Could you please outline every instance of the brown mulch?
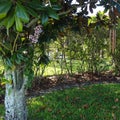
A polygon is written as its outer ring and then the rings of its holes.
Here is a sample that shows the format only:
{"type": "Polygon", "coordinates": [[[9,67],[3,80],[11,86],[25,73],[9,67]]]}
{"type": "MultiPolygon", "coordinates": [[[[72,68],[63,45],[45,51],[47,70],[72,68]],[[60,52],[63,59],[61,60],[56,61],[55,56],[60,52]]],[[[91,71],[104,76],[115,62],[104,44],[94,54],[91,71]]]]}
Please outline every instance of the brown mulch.
{"type": "MultiPolygon", "coordinates": [[[[78,86],[79,87],[85,85],[97,84],[102,83],[120,83],[120,76],[115,76],[110,72],[103,73],[99,74],[91,73],[85,72],[87,73],[76,74],[70,75],[66,74],[62,75],[58,75],[43,77],[35,77],[32,83],[32,87],[27,90],[26,95],[26,96],[30,97],[33,96],[37,96],[47,93],[51,92],[55,90],[62,90],[64,89],[78,86]]],[[[4,99],[4,95],[0,95],[0,103],[3,103],[4,99]]],[[[5,88],[2,85],[3,89],[5,88]]]]}
{"type": "Polygon", "coordinates": [[[66,74],[62,75],[58,75],[43,77],[36,77],[33,82],[32,84],[32,88],[28,89],[27,94],[27,96],[38,96],[42,94],[48,93],[55,90],[62,90],[64,89],[78,86],[79,87],[85,85],[95,84],[102,83],[120,83],[120,76],[114,76],[111,72],[98,74],[92,73],[85,72],[87,73],[77,74],[70,75],[66,74]]]}

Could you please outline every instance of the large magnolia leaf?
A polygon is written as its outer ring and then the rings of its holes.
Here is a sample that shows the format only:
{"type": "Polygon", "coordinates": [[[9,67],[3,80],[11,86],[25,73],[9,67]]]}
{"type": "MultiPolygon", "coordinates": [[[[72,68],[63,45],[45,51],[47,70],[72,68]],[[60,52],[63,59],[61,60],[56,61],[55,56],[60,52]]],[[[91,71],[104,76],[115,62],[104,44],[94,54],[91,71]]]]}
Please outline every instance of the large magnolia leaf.
{"type": "Polygon", "coordinates": [[[48,21],[48,17],[47,13],[43,12],[45,13],[42,13],[41,17],[41,21],[44,26],[48,21]]]}
{"type": "Polygon", "coordinates": [[[61,10],[63,8],[61,6],[57,5],[52,5],[52,9],[55,10],[61,10]]]}
{"type": "Polygon", "coordinates": [[[20,17],[19,19],[16,15],[15,17],[16,29],[18,32],[22,32],[23,28],[23,25],[20,19],[20,17]]]}
{"type": "Polygon", "coordinates": [[[27,5],[28,6],[33,9],[36,10],[34,9],[39,10],[44,10],[44,6],[42,6],[42,2],[40,5],[40,2],[34,0],[34,1],[29,2],[27,5]]]}
{"type": "Polygon", "coordinates": [[[3,19],[5,16],[6,18],[6,16],[12,5],[11,1],[7,2],[4,2],[0,3],[0,19],[3,19]]]}
{"type": "Polygon", "coordinates": [[[50,17],[54,19],[58,20],[59,18],[58,14],[51,8],[48,8],[48,12],[47,10],[49,17],[50,17]]]}
{"type": "Polygon", "coordinates": [[[25,23],[29,22],[29,17],[24,7],[25,6],[21,6],[23,5],[17,3],[16,10],[15,8],[16,16],[17,17],[21,19],[21,21],[23,21],[25,23]]]}
{"type": "Polygon", "coordinates": [[[32,8],[25,6],[26,10],[28,13],[28,14],[32,15],[30,16],[38,17],[38,15],[32,8]]]}
{"type": "Polygon", "coordinates": [[[6,27],[8,30],[11,26],[12,28],[12,24],[13,25],[15,20],[14,15],[14,13],[12,11],[8,16],[3,19],[3,25],[6,26],[6,27]]]}

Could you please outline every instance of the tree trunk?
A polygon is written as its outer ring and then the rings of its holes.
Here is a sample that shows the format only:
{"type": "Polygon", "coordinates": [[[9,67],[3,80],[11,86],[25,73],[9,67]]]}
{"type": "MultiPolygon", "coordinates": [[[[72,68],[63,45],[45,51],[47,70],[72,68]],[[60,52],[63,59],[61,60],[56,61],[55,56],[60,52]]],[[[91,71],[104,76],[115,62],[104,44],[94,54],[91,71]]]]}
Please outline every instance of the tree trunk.
{"type": "Polygon", "coordinates": [[[23,71],[19,70],[21,69],[17,69],[13,71],[9,71],[11,70],[5,72],[5,77],[8,81],[6,85],[5,103],[5,120],[27,120],[27,112],[26,108],[25,93],[25,87],[23,86],[25,86],[24,82],[25,84],[25,80],[23,80],[23,71]]]}

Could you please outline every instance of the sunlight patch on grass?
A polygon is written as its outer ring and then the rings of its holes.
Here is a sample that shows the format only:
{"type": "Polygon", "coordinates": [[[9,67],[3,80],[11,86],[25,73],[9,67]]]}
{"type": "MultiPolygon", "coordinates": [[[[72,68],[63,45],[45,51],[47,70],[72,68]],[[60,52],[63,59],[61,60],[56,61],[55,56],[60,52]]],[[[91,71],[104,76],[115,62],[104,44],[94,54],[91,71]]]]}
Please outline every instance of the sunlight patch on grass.
{"type": "Polygon", "coordinates": [[[38,99],[36,98],[32,98],[30,102],[30,103],[33,107],[35,105],[42,106],[43,104],[40,100],[39,102],[39,97],[38,99]]]}

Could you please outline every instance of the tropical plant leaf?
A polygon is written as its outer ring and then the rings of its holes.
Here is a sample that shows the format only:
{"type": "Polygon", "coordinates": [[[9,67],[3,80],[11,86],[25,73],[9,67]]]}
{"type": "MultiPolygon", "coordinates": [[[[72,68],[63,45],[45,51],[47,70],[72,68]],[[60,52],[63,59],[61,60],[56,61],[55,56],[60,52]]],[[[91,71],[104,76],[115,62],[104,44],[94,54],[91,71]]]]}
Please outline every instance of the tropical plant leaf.
{"type": "Polygon", "coordinates": [[[30,16],[38,17],[38,15],[33,9],[29,7],[25,7],[27,12],[28,12],[28,14],[32,15],[30,16]]]}
{"type": "Polygon", "coordinates": [[[15,21],[14,15],[12,11],[4,20],[3,18],[3,25],[6,26],[7,30],[8,29],[13,26],[13,25],[15,21]]]}
{"type": "Polygon", "coordinates": [[[11,1],[7,2],[0,3],[0,19],[3,19],[5,16],[6,18],[6,16],[12,5],[11,1]]]}
{"type": "Polygon", "coordinates": [[[49,18],[47,14],[45,13],[46,12],[42,13],[41,17],[41,21],[44,26],[48,21],[48,17],[49,18]]]}
{"type": "Polygon", "coordinates": [[[25,23],[29,22],[29,17],[24,7],[25,6],[21,6],[23,5],[17,3],[16,10],[15,8],[16,16],[17,17],[21,19],[21,21],[23,21],[25,23]]]}
{"type": "Polygon", "coordinates": [[[16,15],[15,18],[16,29],[18,32],[22,32],[23,28],[23,25],[20,19],[20,17],[19,19],[16,15]]]}
{"type": "Polygon", "coordinates": [[[44,10],[45,6],[44,8],[41,4],[40,6],[40,3],[36,1],[31,1],[33,2],[28,3],[28,6],[32,8],[33,9],[40,10],[44,10]]]}
{"type": "Polygon", "coordinates": [[[47,10],[49,17],[50,17],[54,19],[58,20],[59,18],[58,14],[55,12],[56,11],[51,8],[48,8],[48,12],[47,10]]]}
{"type": "Polygon", "coordinates": [[[63,8],[61,6],[57,5],[52,5],[52,9],[55,10],[61,10],[63,8]]]}

